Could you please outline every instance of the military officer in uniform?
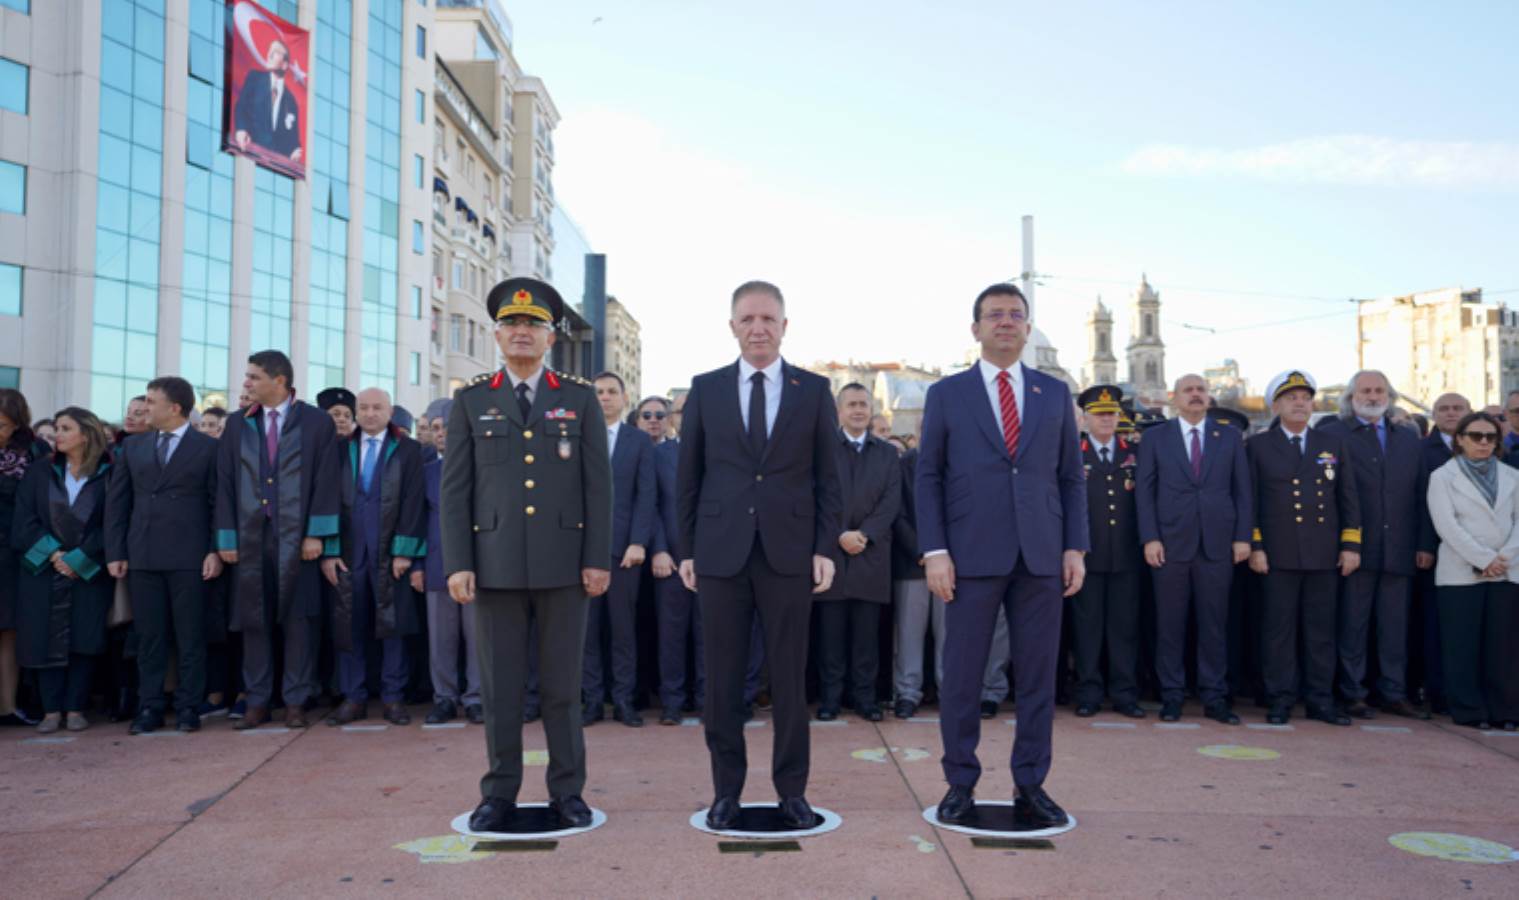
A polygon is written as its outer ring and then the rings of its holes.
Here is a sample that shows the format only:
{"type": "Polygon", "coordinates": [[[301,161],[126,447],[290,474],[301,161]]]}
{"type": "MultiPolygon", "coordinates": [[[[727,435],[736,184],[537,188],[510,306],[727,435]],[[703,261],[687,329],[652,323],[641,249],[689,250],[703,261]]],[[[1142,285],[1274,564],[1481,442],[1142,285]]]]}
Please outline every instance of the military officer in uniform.
{"type": "Polygon", "coordinates": [[[1117,434],[1122,390],[1113,385],[1096,385],[1078,397],[1088,426],[1081,447],[1087,482],[1088,519],[1092,548],[1086,558],[1087,576],[1080,591],[1071,599],[1072,626],[1076,671],[1075,701],[1077,717],[1091,717],[1099,711],[1105,694],[1111,697],[1115,711],[1132,718],[1143,718],[1145,714],[1138,704],[1139,600],[1140,555],[1135,495],[1136,447],[1117,434]],[[1101,665],[1105,645],[1108,664],[1106,686],[1101,665]]]}
{"type": "Polygon", "coordinates": [[[523,696],[528,674],[529,616],[536,621],[542,714],[549,755],[547,782],[552,808],[566,828],[588,826],[592,813],[581,797],[587,775],[581,719],[581,677],[588,599],[608,591],[611,561],[612,495],[607,433],[594,392],[585,382],[543,367],[564,302],[552,286],[531,278],[513,278],[496,285],[486,300],[506,366],[457,391],[449,419],[441,484],[441,526],[448,591],[458,603],[473,603],[490,771],[481,780],[482,800],[468,822],[473,831],[499,831],[510,825],[522,779],[523,696]]]}
{"type": "Polygon", "coordinates": [[[1341,436],[1309,427],[1316,386],[1312,378],[1298,369],[1276,375],[1266,392],[1277,420],[1267,431],[1253,436],[1245,443],[1255,498],[1250,569],[1264,578],[1262,628],[1263,672],[1270,724],[1286,724],[1299,693],[1305,699],[1308,718],[1348,727],[1352,720],[1335,705],[1337,575],[1348,578],[1359,566],[1361,545],[1360,510],[1349,446],[1341,436]],[[1297,657],[1300,645],[1304,655],[1301,668],[1297,657]]]}

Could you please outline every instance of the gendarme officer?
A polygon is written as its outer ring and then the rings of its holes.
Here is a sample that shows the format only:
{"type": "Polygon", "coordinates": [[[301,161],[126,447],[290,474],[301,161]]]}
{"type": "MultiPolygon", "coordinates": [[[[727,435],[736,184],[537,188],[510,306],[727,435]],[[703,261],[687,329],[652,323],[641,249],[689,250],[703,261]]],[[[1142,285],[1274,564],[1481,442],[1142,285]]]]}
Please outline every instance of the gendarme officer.
{"type": "Polygon", "coordinates": [[[473,831],[503,831],[511,825],[522,777],[522,704],[527,672],[530,615],[536,621],[544,729],[549,751],[547,782],[552,807],[566,828],[590,825],[591,813],[581,796],[586,778],[581,718],[581,668],[588,598],[606,592],[610,576],[612,495],[606,431],[594,393],[584,382],[543,367],[564,302],[552,286],[534,279],[513,278],[496,285],[486,300],[506,366],[457,391],[449,420],[441,484],[441,531],[449,594],[459,603],[473,603],[490,771],[481,780],[482,800],[468,823],[473,831]]]}

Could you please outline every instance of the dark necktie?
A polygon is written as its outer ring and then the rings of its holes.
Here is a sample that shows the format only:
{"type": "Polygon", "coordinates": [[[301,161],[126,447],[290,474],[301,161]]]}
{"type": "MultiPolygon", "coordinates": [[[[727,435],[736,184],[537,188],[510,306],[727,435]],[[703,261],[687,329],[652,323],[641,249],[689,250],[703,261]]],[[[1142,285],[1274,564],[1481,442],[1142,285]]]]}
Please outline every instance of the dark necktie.
{"type": "Polygon", "coordinates": [[[1100,456],[1102,464],[1106,464],[1110,462],[1109,451],[1108,447],[1105,446],[1100,448],[1100,456]]]}
{"type": "Polygon", "coordinates": [[[1302,437],[1299,435],[1292,435],[1290,439],[1294,449],[1299,453],[1301,457],[1303,450],[1302,437]]]}
{"type": "Polygon", "coordinates": [[[280,416],[277,410],[269,410],[267,426],[265,430],[266,451],[271,468],[277,462],[279,438],[279,422],[280,416]]]}
{"type": "Polygon", "coordinates": [[[515,389],[517,397],[517,402],[523,419],[525,423],[531,410],[532,403],[528,396],[529,387],[525,381],[517,385],[515,389]]]}
{"type": "Polygon", "coordinates": [[[749,400],[748,433],[751,448],[757,456],[763,453],[767,440],[765,380],[764,372],[755,372],[751,377],[752,386],[749,400]]]}
{"type": "Polygon", "coordinates": [[[170,445],[173,435],[169,432],[162,432],[159,434],[156,451],[156,457],[160,469],[165,468],[167,464],[170,445]]]}
{"type": "Polygon", "coordinates": [[[1191,428],[1191,435],[1190,452],[1189,456],[1192,473],[1195,479],[1200,479],[1202,470],[1202,451],[1199,433],[1197,427],[1191,428]]]}

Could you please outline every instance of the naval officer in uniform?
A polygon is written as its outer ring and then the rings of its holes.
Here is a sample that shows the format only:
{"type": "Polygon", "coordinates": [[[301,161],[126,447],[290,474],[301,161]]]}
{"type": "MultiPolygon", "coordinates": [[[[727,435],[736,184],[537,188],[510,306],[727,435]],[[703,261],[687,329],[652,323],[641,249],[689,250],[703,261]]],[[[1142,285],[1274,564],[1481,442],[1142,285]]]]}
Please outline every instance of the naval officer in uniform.
{"type": "Polygon", "coordinates": [[[522,710],[527,671],[530,616],[536,621],[543,721],[549,754],[547,781],[551,807],[565,827],[589,826],[592,814],[581,796],[587,775],[581,720],[581,670],[588,601],[609,589],[611,557],[612,493],[606,429],[593,391],[585,382],[543,367],[564,302],[552,286],[533,278],[513,278],[496,285],[486,300],[506,366],[457,391],[450,415],[441,484],[441,519],[445,575],[454,601],[473,605],[490,769],[481,782],[482,801],[469,819],[471,831],[499,831],[510,825],[522,779],[522,710]]]}

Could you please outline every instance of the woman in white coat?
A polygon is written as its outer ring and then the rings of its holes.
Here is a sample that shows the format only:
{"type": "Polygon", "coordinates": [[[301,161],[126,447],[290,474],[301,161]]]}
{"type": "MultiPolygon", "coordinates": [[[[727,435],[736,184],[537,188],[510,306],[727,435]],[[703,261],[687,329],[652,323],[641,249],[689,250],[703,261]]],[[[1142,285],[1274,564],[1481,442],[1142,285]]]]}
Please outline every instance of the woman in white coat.
{"type": "Polygon", "coordinates": [[[1429,476],[1428,509],[1441,542],[1435,571],[1446,695],[1454,722],[1488,731],[1495,723],[1513,731],[1519,718],[1519,471],[1501,463],[1501,431],[1496,418],[1483,412],[1464,416],[1455,432],[1452,458],[1429,476]]]}

